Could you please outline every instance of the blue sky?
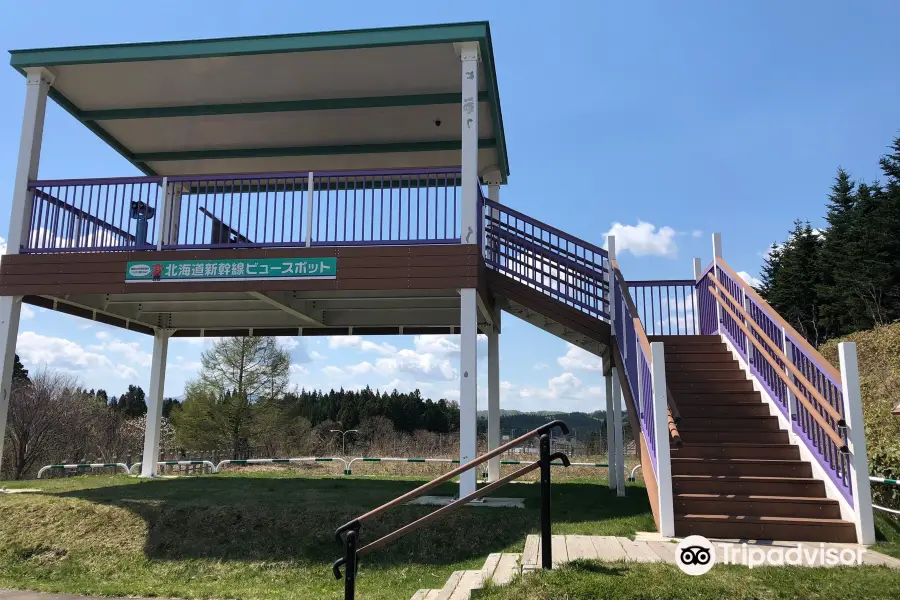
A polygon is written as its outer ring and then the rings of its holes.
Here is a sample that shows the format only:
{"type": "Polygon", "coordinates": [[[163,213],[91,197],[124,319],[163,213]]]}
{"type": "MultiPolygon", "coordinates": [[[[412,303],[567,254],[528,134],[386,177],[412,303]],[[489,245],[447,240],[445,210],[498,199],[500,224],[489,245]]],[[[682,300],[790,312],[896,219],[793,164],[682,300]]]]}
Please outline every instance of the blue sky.
{"type": "MultiPolygon", "coordinates": [[[[710,260],[710,232],[722,231],[725,257],[734,268],[756,276],[767,245],[784,237],[794,218],[808,218],[819,226],[828,189],[838,164],[863,180],[878,177],[877,160],[900,129],[900,73],[895,66],[900,50],[900,4],[887,0],[855,3],[827,1],[564,2],[482,2],[475,4],[372,1],[317,3],[156,0],[153,4],[124,2],[52,3],[3,3],[0,34],[4,49],[268,34],[476,20],[490,20],[512,172],[502,202],[598,245],[610,230],[617,234],[623,271],[632,279],[690,277],[692,256],[710,260]]],[[[457,398],[457,339],[450,336],[419,338],[284,339],[293,356],[295,384],[308,387],[357,386],[420,388],[427,396],[457,398]]],[[[120,394],[130,382],[148,387],[151,342],[145,336],[26,306],[17,349],[29,369],[45,364],[77,373],[85,385],[120,394]]],[[[507,314],[501,339],[502,406],[523,410],[594,410],[604,406],[598,360],[507,314]]],[[[52,102],[48,107],[40,174],[44,178],[104,177],[137,174],[135,169],[52,102]]],[[[6,236],[24,96],[24,79],[11,68],[0,66],[0,191],[0,235],[6,236]]],[[[181,395],[186,381],[196,375],[203,341],[172,340],[165,394],[181,395]]],[[[485,408],[483,384],[479,407],[485,408]]]]}

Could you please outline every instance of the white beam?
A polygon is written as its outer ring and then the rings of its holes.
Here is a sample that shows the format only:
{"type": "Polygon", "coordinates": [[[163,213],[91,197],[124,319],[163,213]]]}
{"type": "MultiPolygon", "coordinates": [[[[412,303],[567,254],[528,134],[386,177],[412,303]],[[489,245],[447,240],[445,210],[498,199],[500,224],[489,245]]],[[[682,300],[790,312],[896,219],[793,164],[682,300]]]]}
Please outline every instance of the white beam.
{"type": "Polygon", "coordinates": [[[0,468],[2,468],[3,447],[5,434],[9,402],[11,393],[13,368],[15,357],[16,342],[18,333],[21,311],[21,297],[3,296],[0,300],[0,353],[0,359],[2,363],[0,375],[0,468]]]}
{"type": "Polygon", "coordinates": [[[876,543],[875,533],[863,415],[856,344],[851,342],[838,343],[843,397],[845,406],[845,418],[847,422],[848,446],[851,453],[850,468],[850,475],[854,505],[855,521],[858,543],[867,545],[876,543]]]}
{"type": "MultiPolygon", "coordinates": [[[[477,321],[476,290],[471,288],[460,290],[461,307],[460,312],[461,333],[460,338],[460,363],[459,367],[460,383],[460,464],[464,465],[474,459],[477,454],[477,321]]],[[[459,497],[470,494],[476,490],[476,470],[474,469],[463,474],[460,478],[459,497]]]]}
{"type": "Polygon", "coordinates": [[[674,537],[674,508],[668,420],[668,409],[665,367],[664,346],[662,342],[651,342],[652,399],[656,453],[656,475],[659,498],[659,506],[660,532],[664,537],[674,537]]]}
{"type": "Polygon", "coordinates": [[[28,181],[37,179],[42,141],[47,94],[55,76],[46,68],[26,68],[26,95],[21,132],[17,167],[12,198],[12,207],[8,231],[7,254],[18,254],[27,234],[26,230],[31,213],[32,197],[28,190],[28,181]]]}
{"type": "Polygon", "coordinates": [[[477,42],[465,42],[457,45],[462,65],[461,72],[462,110],[461,119],[461,171],[462,205],[461,224],[462,244],[477,244],[481,241],[477,240],[478,222],[481,216],[477,214],[477,190],[479,173],[478,164],[478,73],[479,51],[477,42]]]}
{"type": "Polygon", "coordinates": [[[174,330],[164,329],[156,329],[154,336],[154,342],[152,355],[149,391],[147,401],[148,408],[145,425],[145,433],[140,477],[154,477],[157,473],[157,464],[159,456],[159,447],[166,365],[168,341],[174,330]]]}
{"type": "MultiPolygon", "coordinates": [[[[500,446],[500,376],[499,353],[499,334],[495,331],[487,335],[488,341],[488,451],[493,450],[500,446]]],[[[501,456],[489,459],[488,465],[488,482],[494,482],[500,478],[501,464],[501,456]]]]}
{"type": "Polygon", "coordinates": [[[323,322],[316,319],[264,293],[252,291],[247,293],[257,299],[281,310],[297,318],[307,324],[322,326],[323,322]]]}
{"type": "Polygon", "coordinates": [[[613,403],[614,449],[615,461],[618,470],[616,482],[617,497],[625,497],[624,454],[624,445],[622,411],[622,395],[619,375],[616,368],[612,367],[610,377],[612,381],[613,395],[613,403]]]}
{"type": "MultiPolygon", "coordinates": [[[[611,370],[609,374],[604,376],[605,382],[606,410],[607,454],[608,456],[607,462],[609,466],[609,486],[610,490],[616,490],[622,469],[618,465],[616,459],[616,439],[614,415],[613,403],[614,399],[612,376],[613,372],[611,370]]],[[[603,372],[607,371],[606,364],[604,364],[603,372]]],[[[609,358],[602,361],[605,363],[610,360],[609,358]]]]}

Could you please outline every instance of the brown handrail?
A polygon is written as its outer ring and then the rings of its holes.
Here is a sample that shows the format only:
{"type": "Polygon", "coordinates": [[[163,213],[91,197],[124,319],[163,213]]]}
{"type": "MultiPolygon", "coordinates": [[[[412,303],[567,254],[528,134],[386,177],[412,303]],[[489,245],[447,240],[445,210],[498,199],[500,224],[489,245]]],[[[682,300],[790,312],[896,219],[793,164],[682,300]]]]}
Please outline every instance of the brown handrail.
{"type": "Polygon", "coordinates": [[[453,511],[461,506],[486,495],[505,484],[529,473],[540,467],[540,461],[536,461],[498,480],[487,485],[464,497],[460,498],[445,506],[374,541],[362,547],[357,551],[357,555],[361,556],[378,549],[403,536],[416,530],[443,515],[453,511]]]}
{"type": "Polygon", "coordinates": [[[800,346],[813,358],[820,367],[840,385],[841,379],[839,371],[829,362],[798,332],[779,315],[771,305],[767,302],[732,269],[722,258],[717,258],[716,263],[725,270],[738,285],[760,305],[765,309],[768,315],[791,334],[793,344],[800,346]]]}
{"type": "Polygon", "coordinates": [[[562,430],[563,434],[569,434],[568,428],[562,420],[555,420],[548,423],[472,460],[417,488],[367,512],[337,529],[334,536],[339,540],[342,533],[365,520],[376,516],[395,506],[416,498],[445,482],[486,462],[491,458],[499,455],[533,437],[537,437],[557,426],[562,430]]]}
{"type": "MultiPolygon", "coordinates": [[[[819,426],[823,428],[824,433],[837,445],[841,452],[848,454],[849,450],[845,442],[837,432],[819,413],[812,405],[806,397],[784,372],[767,350],[752,334],[749,328],[742,322],[740,317],[729,307],[723,296],[717,293],[713,286],[708,286],[713,296],[722,307],[732,318],[747,337],[761,353],[766,361],[771,365],[780,378],[788,387],[797,399],[807,410],[819,426]]],[[[740,309],[749,321],[749,316],[741,307],[740,309]]],[[[829,403],[822,406],[830,407],[829,403]]]]}
{"type": "MultiPolygon", "coordinates": [[[[635,330],[640,343],[649,361],[652,356],[650,344],[643,326],[638,316],[638,312],[631,297],[629,288],[619,268],[616,260],[611,260],[610,262],[619,284],[623,291],[623,296],[633,316],[632,318],[635,325],[635,330]]],[[[680,420],[681,416],[673,397],[667,386],[667,407],[669,427],[670,434],[677,446],[681,444],[681,439],[677,424],[680,420]]]]}
{"type": "Polygon", "coordinates": [[[517,438],[407,493],[368,512],[338,528],[335,533],[336,540],[345,547],[345,556],[333,562],[332,569],[335,578],[341,579],[340,566],[345,566],[344,600],[355,600],[355,588],[359,557],[372,552],[454,510],[493,491],[501,486],[540,467],[542,564],[545,569],[552,568],[551,520],[550,503],[551,466],[555,459],[560,459],[562,465],[568,467],[570,463],[566,455],[561,452],[550,454],[550,431],[555,427],[559,427],[565,435],[569,430],[563,421],[555,420],[517,438]],[[451,503],[360,548],[358,546],[361,522],[379,514],[397,504],[416,497],[457,475],[470,470],[516,445],[535,436],[539,437],[540,459],[451,503]]]}
{"type": "Polygon", "coordinates": [[[724,292],[732,303],[738,308],[741,315],[746,321],[763,339],[763,340],[792,373],[805,386],[816,401],[820,403],[825,410],[833,419],[839,423],[844,423],[844,417],[825,399],[808,379],[793,363],[782,350],[772,343],[770,339],[763,329],[758,325],[735,297],[720,282],[713,280],[720,293],[724,292]]]}

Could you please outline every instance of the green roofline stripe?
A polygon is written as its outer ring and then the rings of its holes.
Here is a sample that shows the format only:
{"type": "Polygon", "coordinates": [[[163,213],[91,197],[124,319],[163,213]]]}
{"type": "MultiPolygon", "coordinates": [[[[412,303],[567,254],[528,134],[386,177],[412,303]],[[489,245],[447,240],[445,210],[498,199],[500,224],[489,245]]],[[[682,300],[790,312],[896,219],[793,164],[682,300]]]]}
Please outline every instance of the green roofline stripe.
{"type": "MultiPolygon", "coordinates": [[[[489,24],[484,21],[432,25],[231,38],[32,49],[10,50],[10,64],[24,75],[24,68],[121,62],[170,60],[315,51],[342,50],[474,41],[478,43],[484,67],[486,92],[496,132],[492,145],[480,145],[497,149],[502,182],[506,183],[509,166],[489,24]]],[[[52,87],[49,96],[146,175],[158,175],[140,156],[130,151],[95,122],[106,112],[106,118],[142,118],[136,113],[127,117],[128,111],[146,109],[120,109],[105,111],[82,111],[52,87]]],[[[181,110],[187,107],[165,107],[161,110],[181,110]]]]}
{"type": "MultiPolygon", "coordinates": [[[[132,155],[133,160],[144,163],[155,162],[213,159],[274,157],[289,156],[311,156],[367,154],[396,153],[461,150],[461,141],[448,140],[448,141],[412,142],[378,144],[370,144],[261,148],[248,148],[141,153],[132,155]]],[[[495,139],[479,140],[479,148],[495,148],[497,144],[495,139]]]]}
{"type": "MultiPolygon", "coordinates": [[[[436,93],[429,94],[384,96],[268,102],[220,104],[136,108],[80,111],[77,117],[83,121],[98,121],[128,119],[165,118],[263,113],[360,109],[375,108],[461,104],[461,93],[436,93]]],[[[482,90],[479,94],[479,102],[489,101],[489,93],[482,90]]]]}
{"type": "Polygon", "coordinates": [[[313,51],[358,49],[394,46],[479,41],[487,36],[488,22],[470,22],[432,25],[244,37],[158,42],[12,50],[10,64],[18,68],[41,66],[92,64],[115,62],[168,60],[313,51]]]}

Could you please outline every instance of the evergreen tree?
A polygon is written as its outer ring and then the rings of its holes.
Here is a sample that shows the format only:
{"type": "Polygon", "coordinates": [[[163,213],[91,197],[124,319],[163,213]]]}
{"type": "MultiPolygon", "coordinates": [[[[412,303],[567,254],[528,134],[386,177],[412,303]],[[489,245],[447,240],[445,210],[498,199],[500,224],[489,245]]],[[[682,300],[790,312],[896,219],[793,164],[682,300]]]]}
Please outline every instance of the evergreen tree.
{"type": "Polygon", "coordinates": [[[12,381],[22,383],[30,383],[28,371],[20,361],[18,354],[15,354],[13,369],[12,381]]]}
{"type": "Polygon", "coordinates": [[[147,407],[145,393],[140,386],[129,385],[126,392],[119,397],[115,407],[118,410],[127,418],[139,417],[147,414],[147,407]]]}

